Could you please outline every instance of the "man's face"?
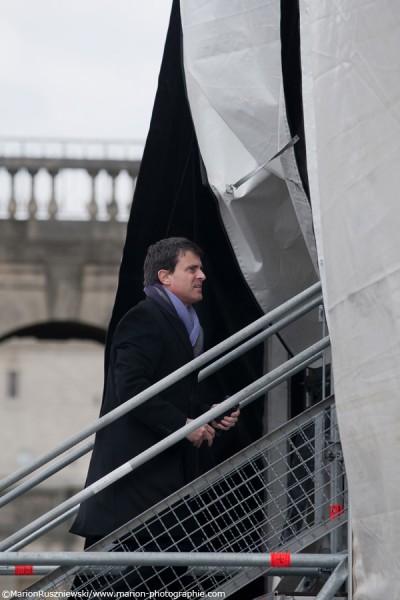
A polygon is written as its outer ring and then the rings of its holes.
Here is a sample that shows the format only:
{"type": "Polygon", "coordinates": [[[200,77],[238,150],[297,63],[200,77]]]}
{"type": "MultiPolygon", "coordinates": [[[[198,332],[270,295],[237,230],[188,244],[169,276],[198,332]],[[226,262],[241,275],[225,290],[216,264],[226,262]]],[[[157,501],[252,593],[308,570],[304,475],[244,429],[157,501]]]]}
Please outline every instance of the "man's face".
{"type": "Polygon", "coordinates": [[[202,263],[200,257],[191,251],[186,251],[184,254],[180,255],[174,271],[161,270],[158,274],[160,281],[167,289],[178,297],[186,307],[201,300],[202,300],[202,286],[206,277],[203,271],[202,263]]]}

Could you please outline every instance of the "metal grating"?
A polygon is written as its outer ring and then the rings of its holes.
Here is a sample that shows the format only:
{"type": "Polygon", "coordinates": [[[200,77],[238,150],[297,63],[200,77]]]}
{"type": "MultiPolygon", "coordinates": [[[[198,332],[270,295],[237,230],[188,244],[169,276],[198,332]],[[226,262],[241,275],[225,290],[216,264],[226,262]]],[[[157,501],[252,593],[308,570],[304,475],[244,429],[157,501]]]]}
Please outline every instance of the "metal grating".
{"type": "MultiPolygon", "coordinates": [[[[169,497],[91,547],[90,551],[131,552],[224,552],[297,552],[346,522],[346,479],[339,445],[333,398],[325,400],[261,439],[169,497]]],[[[208,567],[136,566],[120,568],[103,566],[99,568],[77,567],[71,569],[59,568],[29,589],[31,591],[76,591],[78,596],[87,596],[99,592],[135,592],[137,597],[151,597],[155,590],[167,590],[171,592],[191,591],[204,597],[219,590],[227,596],[266,572],[262,569],[233,567],[222,569],[217,566],[208,567]]]]}

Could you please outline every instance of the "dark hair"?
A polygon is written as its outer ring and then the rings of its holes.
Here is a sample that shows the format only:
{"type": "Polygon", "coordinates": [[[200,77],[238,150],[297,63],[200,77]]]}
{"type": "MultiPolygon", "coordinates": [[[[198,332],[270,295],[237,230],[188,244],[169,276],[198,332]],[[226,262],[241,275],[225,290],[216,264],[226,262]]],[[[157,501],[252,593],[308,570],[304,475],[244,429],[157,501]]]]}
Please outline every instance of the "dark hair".
{"type": "Polygon", "coordinates": [[[173,272],[180,257],[189,251],[201,257],[204,253],[197,244],[186,238],[182,237],[171,237],[159,241],[149,247],[147,253],[144,263],[144,286],[152,285],[159,283],[158,272],[164,269],[168,271],[173,272]]]}

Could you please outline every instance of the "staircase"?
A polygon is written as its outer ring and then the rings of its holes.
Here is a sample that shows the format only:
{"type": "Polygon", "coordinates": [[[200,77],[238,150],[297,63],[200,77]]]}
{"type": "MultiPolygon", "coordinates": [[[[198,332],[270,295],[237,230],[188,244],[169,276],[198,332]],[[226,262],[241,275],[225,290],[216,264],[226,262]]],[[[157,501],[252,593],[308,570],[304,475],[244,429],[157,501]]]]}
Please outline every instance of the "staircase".
{"type": "MultiPolygon", "coordinates": [[[[31,594],[61,596],[74,590],[79,597],[125,595],[147,598],[156,597],[153,590],[186,591],[186,597],[228,597],[266,574],[280,576],[280,581],[273,597],[291,598],[304,597],[308,590],[318,589],[318,600],[332,599],[343,581],[346,542],[347,502],[346,480],[335,412],[334,397],[330,396],[252,444],[103,539],[84,553],[76,553],[72,559],[60,553],[44,563],[44,553],[36,555],[37,564],[61,565],[25,591],[31,594]],[[293,568],[291,556],[304,558],[304,565],[293,568]]],[[[202,379],[321,304],[320,287],[318,283],[223,342],[61,444],[47,454],[0,482],[0,489],[6,489],[84,440],[95,432],[189,372],[207,365],[198,376],[202,379]]],[[[6,564],[15,557],[22,565],[22,554],[15,552],[76,512],[79,503],[187,435],[192,430],[216,417],[214,408],[101,480],[72,497],[0,543],[0,559],[6,564]]],[[[320,358],[330,339],[326,337],[221,403],[224,412],[237,404],[241,409],[320,358]]],[[[92,449],[92,443],[87,443],[0,498],[1,507],[92,449]]]]}
{"type": "MultiPolygon", "coordinates": [[[[347,522],[345,473],[341,456],[338,452],[334,399],[330,397],[259,440],[125,525],[90,548],[90,552],[178,552],[182,554],[202,552],[217,553],[278,553],[275,558],[278,562],[280,553],[297,553],[324,539],[347,522]]],[[[217,565],[204,568],[193,566],[187,568],[166,566],[132,566],[121,568],[105,565],[94,569],[83,566],[70,569],[60,568],[29,588],[29,592],[66,592],[73,587],[76,592],[94,593],[140,591],[149,594],[163,581],[164,589],[203,592],[205,598],[209,592],[222,592],[227,597],[253,580],[266,574],[266,568],[237,567],[222,568],[217,565]]]]}

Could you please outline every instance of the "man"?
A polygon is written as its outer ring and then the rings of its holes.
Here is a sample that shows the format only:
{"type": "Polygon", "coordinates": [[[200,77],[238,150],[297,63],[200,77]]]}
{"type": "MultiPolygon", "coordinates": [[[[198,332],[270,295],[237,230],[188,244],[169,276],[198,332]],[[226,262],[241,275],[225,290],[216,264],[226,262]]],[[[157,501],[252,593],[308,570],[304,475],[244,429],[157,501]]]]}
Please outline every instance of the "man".
{"type": "MultiPolygon", "coordinates": [[[[203,333],[193,305],[202,299],[204,275],[201,258],[202,252],[196,244],[185,238],[167,238],[149,247],[144,266],[144,279],[146,298],[125,315],[116,328],[110,351],[110,363],[101,415],[105,414],[185,364],[202,352],[203,333]]],[[[70,531],[85,537],[87,547],[181,487],[196,475],[194,467],[196,450],[204,442],[211,446],[217,428],[223,431],[235,426],[240,412],[235,411],[220,421],[199,427],[180,442],[84,502],[70,531]]],[[[195,371],[97,433],[86,484],[89,485],[153,445],[209,409],[209,405],[201,403],[196,398],[197,376],[195,371]]]]}

